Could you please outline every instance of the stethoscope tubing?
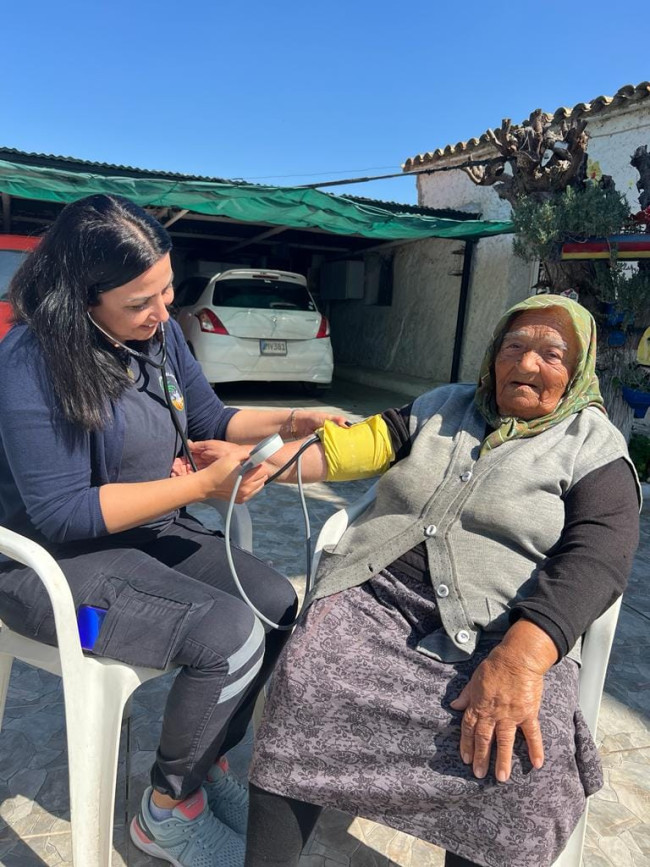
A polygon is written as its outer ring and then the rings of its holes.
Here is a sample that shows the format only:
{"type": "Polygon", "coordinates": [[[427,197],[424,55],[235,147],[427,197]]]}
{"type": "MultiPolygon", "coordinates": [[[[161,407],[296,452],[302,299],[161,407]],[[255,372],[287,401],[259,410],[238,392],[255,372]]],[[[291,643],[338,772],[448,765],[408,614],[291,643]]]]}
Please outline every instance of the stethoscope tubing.
{"type": "Polygon", "coordinates": [[[166,368],[167,354],[166,334],[163,322],[160,322],[158,327],[161,339],[161,359],[158,363],[148,355],[131,348],[108,333],[98,324],[88,312],[88,317],[90,321],[116,348],[120,348],[128,353],[132,357],[153,367],[162,373],[163,384],[163,395],[175,429],[180,438],[183,451],[189,462],[194,472],[197,472],[197,467],[191,452],[186,434],[171,400],[169,393],[166,368]]]}

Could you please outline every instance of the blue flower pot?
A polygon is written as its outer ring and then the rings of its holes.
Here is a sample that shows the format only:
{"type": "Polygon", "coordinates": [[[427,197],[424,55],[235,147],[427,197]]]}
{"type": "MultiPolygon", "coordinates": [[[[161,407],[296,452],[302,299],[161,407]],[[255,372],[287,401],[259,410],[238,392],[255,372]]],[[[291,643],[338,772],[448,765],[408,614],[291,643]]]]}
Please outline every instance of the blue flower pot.
{"type": "Polygon", "coordinates": [[[644,418],[647,410],[650,405],[650,393],[642,391],[625,386],[623,386],[622,391],[623,398],[634,410],[634,418],[644,418]]]}

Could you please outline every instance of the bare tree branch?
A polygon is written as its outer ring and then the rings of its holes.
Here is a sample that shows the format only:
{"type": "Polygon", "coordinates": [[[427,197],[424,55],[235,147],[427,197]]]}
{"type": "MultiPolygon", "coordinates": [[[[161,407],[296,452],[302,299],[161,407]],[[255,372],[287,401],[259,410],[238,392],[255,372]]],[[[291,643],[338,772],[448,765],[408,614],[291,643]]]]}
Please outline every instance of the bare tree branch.
{"type": "Polygon", "coordinates": [[[588,137],[585,120],[562,120],[559,124],[553,122],[553,117],[538,109],[532,113],[527,122],[519,126],[513,126],[510,118],[504,118],[499,128],[486,130],[486,138],[503,158],[503,164],[495,164],[485,167],[472,167],[465,169],[466,173],[475,184],[482,186],[494,185],[499,196],[514,205],[519,196],[535,194],[544,199],[548,194],[563,190],[575,180],[580,180],[584,169],[588,137]],[[504,175],[505,163],[511,166],[512,176],[504,175]]]}

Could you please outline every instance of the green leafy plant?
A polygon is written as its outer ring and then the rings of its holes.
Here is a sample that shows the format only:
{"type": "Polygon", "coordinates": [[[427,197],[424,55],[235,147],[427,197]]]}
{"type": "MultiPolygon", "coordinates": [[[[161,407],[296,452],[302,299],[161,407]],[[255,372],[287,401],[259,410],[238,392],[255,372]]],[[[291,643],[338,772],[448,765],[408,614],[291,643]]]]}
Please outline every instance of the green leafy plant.
{"type": "Polygon", "coordinates": [[[617,261],[614,255],[612,262],[600,261],[593,261],[593,295],[604,302],[614,303],[619,310],[625,313],[623,328],[629,327],[633,320],[646,321],[650,315],[650,269],[640,268],[635,264],[617,261]]]}
{"type": "Polygon", "coordinates": [[[642,392],[650,393],[650,369],[633,362],[630,362],[622,367],[621,371],[616,378],[618,384],[642,392]]]}
{"type": "Polygon", "coordinates": [[[539,259],[544,260],[559,258],[561,244],[571,240],[575,241],[606,237],[620,232],[630,217],[629,207],[624,196],[612,186],[588,181],[581,187],[570,186],[560,193],[543,199],[533,196],[520,197],[513,209],[513,222],[515,230],[514,253],[527,260],[539,259]]]}
{"type": "Polygon", "coordinates": [[[646,481],[650,475],[650,437],[636,433],[631,436],[629,443],[629,451],[630,457],[634,465],[641,480],[646,481]]]}

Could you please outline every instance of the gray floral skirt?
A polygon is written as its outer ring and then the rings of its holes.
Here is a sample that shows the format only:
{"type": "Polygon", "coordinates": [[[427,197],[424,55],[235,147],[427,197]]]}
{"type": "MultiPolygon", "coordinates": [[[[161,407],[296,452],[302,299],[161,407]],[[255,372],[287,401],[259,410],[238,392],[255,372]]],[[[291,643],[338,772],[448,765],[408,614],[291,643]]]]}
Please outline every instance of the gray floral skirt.
{"type": "Polygon", "coordinates": [[[486,778],[478,781],[459,757],[460,713],[449,707],[493,644],[481,645],[470,661],[445,665],[417,652],[415,646],[420,638],[440,625],[432,587],[403,574],[384,572],[362,585],[315,602],[300,622],[276,666],[262,724],[257,732],[250,778],[255,785],[272,792],[323,806],[329,806],[396,828],[487,867],[542,867],[552,864],[562,850],[585,807],[585,798],[602,787],[602,772],[596,748],[578,707],[578,671],[576,663],[565,658],[547,673],[540,716],[546,759],[542,769],[532,769],[521,734],[517,738],[511,779],[505,783],[495,781],[493,763],[486,778]]]}

